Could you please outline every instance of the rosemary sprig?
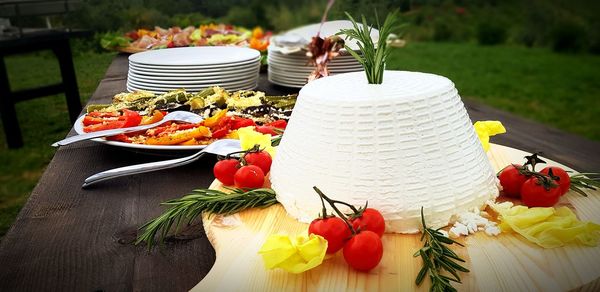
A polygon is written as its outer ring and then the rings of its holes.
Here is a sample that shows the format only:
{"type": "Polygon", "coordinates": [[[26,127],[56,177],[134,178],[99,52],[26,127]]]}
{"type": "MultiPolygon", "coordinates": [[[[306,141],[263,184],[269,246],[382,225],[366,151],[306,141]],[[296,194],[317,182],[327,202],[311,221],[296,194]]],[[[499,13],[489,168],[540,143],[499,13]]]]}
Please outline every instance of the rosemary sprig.
{"type": "Polygon", "coordinates": [[[420,286],[428,273],[431,281],[430,291],[457,291],[450,283],[452,282],[462,283],[458,275],[458,272],[468,272],[470,271],[457,262],[466,262],[447,246],[452,244],[463,245],[445,236],[437,229],[432,229],[427,227],[425,221],[423,213],[423,208],[421,208],[421,218],[423,230],[421,241],[425,240],[424,246],[414,254],[414,257],[420,256],[423,261],[423,266],[417,276],[415,283],[420,286]],[[447,271],[451,276],[442,275],[442,271],[447,271]]]}
{"type": "Polygon", "coordinates": [[[181,198],[167,201],[160,204],[170,207],[164,213],[141,226],[139,229],[144,231],[138,236],[135,245],[145,242],[150,250],[155,243],[156,235],[159,234],[159,243],[162,243],[172,227],[175,226],[175,232],[176,234],[181,223],[186,220],[188,225],[204,212],[215,214],[230,215],[248,209],[256,207],[264,208],[277,203],[275,193],[272,189],[266,188],[248,190],[244,190],[236,188],[226,188],[230,192],[208,189],[201,189],[193,190],[192,193],[181,198]]]}
{"type": "Polygon", "coordinates": [[[377,27],[379,31],[379,36],[377,45],[375,45],[370,35],[372,28],[368,26],[365,16],[361,16],[362,23],[358,24],[352,16],[346,12],[347,16],[353,24],[353,29],[343,29],[337,34],[345,34],[347,39],[354,39],[358,41],[359,48],[363,56],[358,55],[354,50],[345,45],[346,50],[359,62],[361,63],[365,71],[369,84],[381,84],[383,81],[383,75],[387,57],[391,51],[387,43],[387,39],[392,31],[404,26],[399,24],[398,12],[397,10],[388,14],[382,26],[380,24],[376,13],[377,27]]]}
{"type": "Polygon", "coordinates": [[[600,186],[600,173],[581,173],[570,176],[571,186],[570,184],[570,189],[586,197],[588,196],[584,190],[584,189],[597,190],[600,186]]]}

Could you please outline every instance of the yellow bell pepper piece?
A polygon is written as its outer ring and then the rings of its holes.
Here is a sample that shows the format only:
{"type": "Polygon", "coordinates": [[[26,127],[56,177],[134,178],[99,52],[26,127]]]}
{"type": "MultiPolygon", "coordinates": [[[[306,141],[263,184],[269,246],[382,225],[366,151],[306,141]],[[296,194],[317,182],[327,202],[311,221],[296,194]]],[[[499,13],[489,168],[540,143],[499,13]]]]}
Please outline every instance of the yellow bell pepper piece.
{"type": "Polygon", "coordinates": [[[322,236],[311,234],[307,238],[304,234],[293,239],[286,235],[272,235],[268,237],[266,241],[258,252],[262,257],[266,268],[269,269],[281,268],[291,273],[301,273],[320,265],[325,257],[328,243],[322,236]]]}
{"type": "Polygon", "coordinates": [[[150,124],[155,123],[163,119],[164,115],[161,111],[157,110],[155,110],[152,115],[153,116],[143,116],[141,121],[140,124],[141,125],[146,125],[150,124]]]}
{"type": "Polygon", "coordinates": [[[600,225],[595,223],[579,221],[574,213],[568,207],[551,208],[553,207],[543,208],[539,207],[529,208],[525,206],[511,206],[511,203],[494,204],[492,208],[499,213],[501,222],[499,225],[503,232],[515,232],[521,235],[528,240],[544,248],[553,248],[563,246],[570,243],[578,243],[590,246],[597,246],[600,238],[600,225]]]}
{"type": "Polygon", "coordinates": [[[180,145],[198,145],[197,139],[193,138],[192,139],[185,141],[179,144],[180,145]]]}
{"type": "Polygon", "coordinates": [[[247,150],[252,149],[255,145],[259,145],[259,148],[264,150],[270,154],[273,159],[276,153],[276,149],[271,145],[271,134],[263,134],[255,131],[255,128],[252,126],[237,129],[237,134],[240,140],[242,150],[247,150]]]}
{"type": "Polygon", "coordinates": [[[203,121],[203,125],[207,127],[211,128],[215,126],[219,123],[221,119],[225,117],[227,113],[227,109],[223,109],[225,110],[220,110],[220,111],[216,113],[212,116],[208,118],[203,121]]]}
{"type": "Polygon", "coordinates": [[[490,136],[494,136],[498,134],[506,133],[506,130],[500,121],[477,121],[473,125],[484,150],[487,152],[490,146],[489,142],[490,140],[490,136]]]}
{"type": "Polygon", "coordinates": [[[154,145],[174,145],[179,144],[192,139],[199,139],[205,137],[209,137],[211,133],[209,129],[203,126],[200,126],[192,129],[178,131],[170,133],[156,137],[150,137],[146,140],[145,144],[154,145]]]}

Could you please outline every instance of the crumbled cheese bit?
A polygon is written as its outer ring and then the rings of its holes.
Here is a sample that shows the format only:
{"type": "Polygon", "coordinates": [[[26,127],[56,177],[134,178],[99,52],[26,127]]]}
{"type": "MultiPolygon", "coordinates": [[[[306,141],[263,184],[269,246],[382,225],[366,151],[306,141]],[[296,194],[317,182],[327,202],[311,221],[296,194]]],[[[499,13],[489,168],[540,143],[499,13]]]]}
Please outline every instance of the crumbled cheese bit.
{"type": "Polygon", "coordinates": [[[470,234],[473,234],[478,231],[484,231],[487,235],[494,236],[499,234],[500,230],[495,222],[489,220],[490,217],[488,213],[475,208],[465,212],[457,215],[453,227],[450,229],[449,234],[452,237],[457,238],[461,236],[466,236],[470,234]]]}
{"type": "Polygon", "coordinates": [[[499,227],[494,223],[493,225],[486,225],[484,229],[484,231],[487,235],[492,236],[496,236],[501,233],[501,231],[499,227]]]}
{"type": "Polygon", "coordinates": [[[466,225],[456,222],[453,227],[449,230],[449,233],[450,237],[457,238],[463,235],[465,235],[465,236],[469,234],[469,232],[466,225]]]}

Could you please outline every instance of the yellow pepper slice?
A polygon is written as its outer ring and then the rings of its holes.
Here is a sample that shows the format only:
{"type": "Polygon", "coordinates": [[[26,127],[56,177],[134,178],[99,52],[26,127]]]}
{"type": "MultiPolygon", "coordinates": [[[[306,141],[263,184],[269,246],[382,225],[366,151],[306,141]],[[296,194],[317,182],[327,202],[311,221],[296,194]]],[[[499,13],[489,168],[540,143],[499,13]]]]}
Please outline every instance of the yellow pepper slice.
{"type": "Polygon", "coordinates": [[[247,150],[252,149],[255,145],[259,145],[259,148],[264,150],[270,154],[272,158],[275,157],[276,150],[271,144],[271,134],[263,134],[255,131],[255,127],[249,126],[237,130],[237,134],[240,140],[242,150],[247,150]]]}
{"type": "Polygon", "coordinates": [[[155,123],[163,119],[164,115],[161,111],[157,110],[155,110],[152,115],[153,116],[143,116],[141,121],[140,124],[141,125],[146,125],[150,124],[155,123]]]}
{"type": "Polygon", "coordinates": [[[506,130],[500,121],[477,121],[473,125],[484,150],[488,152],[490,145],[490,137],[499,134],[506,133],[506,130]]]}
{"type": "Polygon", "coordinates": [[[199,139],[205,137],[209,137],[211,133],[209,129],[203,126],[201,126],[191,129],[178,131],[170,133],[156,137],[150,137],[146,140],[145,144],[154,145],[174,145],[182,143],[188,141],[192,139],[199,139]]]}
{"type": "Polygon", "coordinates": [[[528,240],[544,248],[553,248],[562,246],[573,243],[577,243],[589,246],[597,246],[600,239],[600,225],[592,222],[583,222],[577,219],[576,215],[568,208],[563,206],[556,209],[552,207],[544,208],[540,207],[528,208],[525,206],[513,206],[508,202],[494,205],[490,206],[500,214],[501,223],[499,225],[503,232],[515,232],[521,235],[528,240]]]}
{"type": "Polygon", "coordinates": [[[219,123],[221,119],[225,117],[227,113],[227,109],[223,109],[225,110],[221,110],[212,116],[204,120],[203,123],[204,126],[211,128],[215,126],[219,123]]]}
{"type": "Polygon", "coordinates": [[[198,145],[197,139],[193,138],[192,139],[185,141],[179,144],[180,145],[198,145]]]}
{"type": "Polygon", "coordinates": [[[317,235],[311,234],[309,236],[301,235],[293,239],[286,235],[272,235],[268,237],[266,241],[258,252],[262,257],[266,268],[269,269],[281,268],[291,273],[301,273],[317,266],[321,264],[325,256],[328,243],[323,237],[317,235]]]}

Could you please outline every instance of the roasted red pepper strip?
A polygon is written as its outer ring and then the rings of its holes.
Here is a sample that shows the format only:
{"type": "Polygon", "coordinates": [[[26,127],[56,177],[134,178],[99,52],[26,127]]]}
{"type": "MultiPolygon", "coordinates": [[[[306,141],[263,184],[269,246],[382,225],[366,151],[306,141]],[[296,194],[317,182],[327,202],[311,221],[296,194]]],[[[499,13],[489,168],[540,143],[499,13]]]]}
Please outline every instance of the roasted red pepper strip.
{"type": "Polygon", "coordinates": [[[88,114],[84,120],[84,132],[93,132],[97,131],[113,129],[136,126],[141,122],[141,116],[137,112],[125,109],[121,116],[114,116],[114,114],[109,114],[103,118],[104,113],[93,112],[95,114],[88,114]],[[88,119],[86,123],[86,118],[88,119]]]}
{"type": "Polygon", "coordinates": [[[231,130],[227,127],[224,127],[217,130],[213,131],[212,136],[213,138],[218,139],[225,137],[230,131],[231,130]]]}
{"type": "Polygon", "coordinates": [[[255,129],[258,132],[264,134],[269,134],[274,136],[278,135],[273,129],[274,127],[264,125],[266,126],[256,126],[255,129]]]}
{"type": "Polygon", "coordinates": [[[277,120],[270,123],[265,124],[265,126],[269,126],[281,129],[285,129],[287,126],[287,121],[285,120],[277,120]]]}
{"type": "Polygon", "coordinates": [[[254,121],[252,119],[248,119],[239,117],[232,117],[230,122],[231,126],[231,129],[234,130],[241,128],[250,126],[254,126],[256,125],[254,121]]]}

